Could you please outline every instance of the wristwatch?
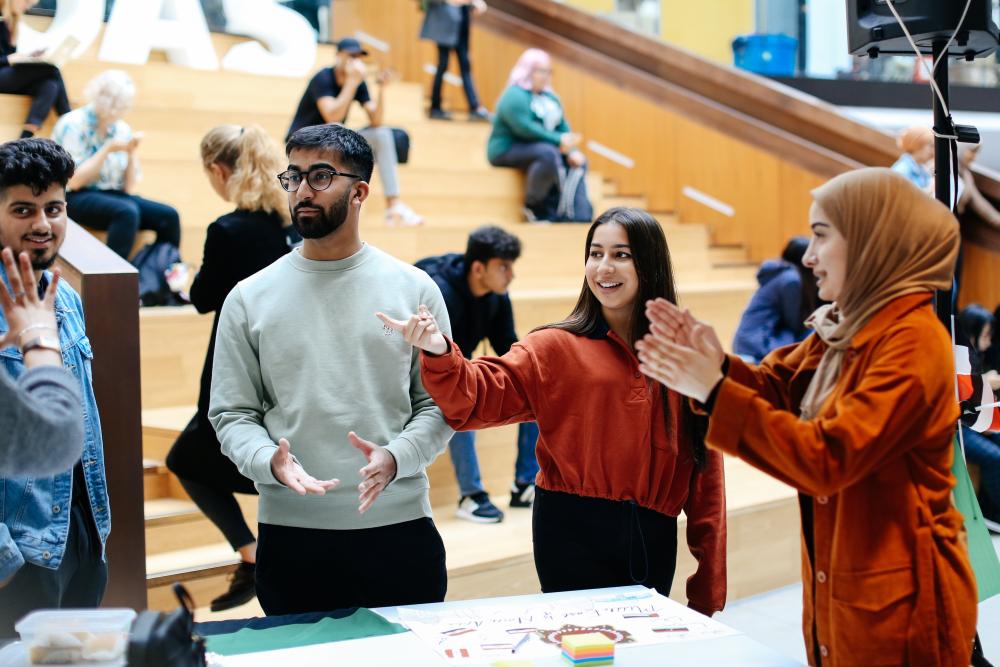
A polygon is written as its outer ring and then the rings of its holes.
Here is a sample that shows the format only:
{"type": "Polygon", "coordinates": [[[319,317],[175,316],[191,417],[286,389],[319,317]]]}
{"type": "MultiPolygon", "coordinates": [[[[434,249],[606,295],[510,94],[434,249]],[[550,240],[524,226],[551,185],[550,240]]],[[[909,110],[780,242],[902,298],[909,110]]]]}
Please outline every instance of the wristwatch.
{"type": "Polygon", "coordinates": [[[34,349],[42,349],[60,353],[62,352],[60,342],[58,337],[42,335],[33,338],[21,346],[22,355],[34,349]]]}

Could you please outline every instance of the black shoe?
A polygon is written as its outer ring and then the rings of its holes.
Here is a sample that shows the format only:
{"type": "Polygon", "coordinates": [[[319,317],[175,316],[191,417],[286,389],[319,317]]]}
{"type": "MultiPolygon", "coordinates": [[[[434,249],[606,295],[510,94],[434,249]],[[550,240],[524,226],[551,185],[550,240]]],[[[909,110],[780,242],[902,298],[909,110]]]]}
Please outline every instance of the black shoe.
{"type": "Polygon", "coordinates": [[[244,604],[255,598],[255,564],[242,561],[230,576],[230,583],[228,591],[211,601],[211,611],[215,612],[227,610],[244,604]]]}
{"type": "Polygon", "coordinates": [[[509,506],[512,508],[528,508],[532,507],[535,494],[535,487],[534,483],[520,483],[514,482],[511,487],[511,498],[509,506]]]}
{"type": "Polygon", "coordinates": [[[449,121],[453,119],[452,115],[448,112],[441,109],[430,109],[429,114],[429,118],[437,120],[445,120],[449,121]]]}

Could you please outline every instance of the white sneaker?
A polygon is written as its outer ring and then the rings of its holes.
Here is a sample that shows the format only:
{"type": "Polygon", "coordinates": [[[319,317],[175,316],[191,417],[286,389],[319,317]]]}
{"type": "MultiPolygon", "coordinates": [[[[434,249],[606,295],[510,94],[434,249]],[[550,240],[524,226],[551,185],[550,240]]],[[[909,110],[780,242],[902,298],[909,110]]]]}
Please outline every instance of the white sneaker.
{"type": "Polygon", "coordinates": [[[482,492],[468,496],[463,496],[460,500],[456,514],[460,518],[479,523],[498,523],[503,521],[504,516],[503,512],[492,503],[487,493],[482,492]]]}
{"type": "Polygon", "coordinates": [[[393,226],[397,225],[406,227],[422,225],[424,221],[423,217],[419,215],[409,207],[402,202],[398,202],[388,209],[385,214],[386,224],[393,226]]]}

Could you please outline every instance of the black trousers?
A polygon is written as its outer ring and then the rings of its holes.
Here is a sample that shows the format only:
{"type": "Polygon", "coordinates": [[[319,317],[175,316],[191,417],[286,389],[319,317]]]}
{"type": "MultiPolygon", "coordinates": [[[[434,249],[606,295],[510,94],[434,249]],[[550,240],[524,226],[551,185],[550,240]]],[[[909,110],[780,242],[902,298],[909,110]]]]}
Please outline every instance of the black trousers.
{"type": "Polygon", "coordinates": [[[23,94],[32,96],[32,101],[25,124],[41,126],[52,109],[58,115],[62,115],[71,110],[65,86],[59,69],[53,65],[41,63],[28,63],[0,68],[0,93],[11,94],[23,94]]]}
{"type": "MultiPolygon", "coordinates": [[[[471,62],[469,56],[470,17],[470,6],[461,6],[462,16],[459,33],[459,39],[453,50],[454,50],[458,59],[464,90],[470,111],[475,111],[480,105],[471,73],[471,62]]],[[[438,64],[432,86],[431,109],[440,110],[442,106],[441,93],[444,76],[448,68],[451,48],[438,44],[438,64]]]]}
{"type": "Polygon", "coordinates": [[[254,542],[255,538],[242,513],[242,509],[234,497],[233,493],[258,494],[252,481],[241,474],[234,463],[221,452],[221,446],[207,417],[200,410],[191,420],[172,447],[166,459],[166,465],[179,479],[183,487],[198,507],[221,531],[234,550],[254,542]]]}
{"type": "Polygon", "coordinates": [[[262,523],[258,525],[256,580],[257,597],[266,615],[327,611],[342,608],[392,606],[443,601],[447,590],[447,576],[444,545],[432,519],[421,519],[374,528],[354,530],[331,530],[300,528],[262,523]]]}
{"type": "Polygon", "coordinates": [[[74,501],[71,505],[71,515],[68,538],[64,557],[57,570],[52,570],[26,562],[8,584],[0,589],[0,639],[16,637],[14,624],[30,612],[38,609],[57,608],[89,608],[99,606],[103,598],[108,578],[107,564],[101,560],[101,544],[91,520],[74,501]]]}
{"type": "Polygon", "coordinates": [[[156,242],[166,242],[179,247],[181,231],[178,212],[172,206],[116,190],[84,189],[67,193],[67,213],[75,221],[87,227],[107,231],[107,245],[123,258],[128,259],[135,241],[135,236],[139,229],[156,231],[156,242]]]}
{"type": "Polygon", "coordinates": [[[675,571],[677,552],[677,519],[627,502],[614,501],[549,491],[536,487],[532,521],[535,565],[543,593],[638,584],[654,588],[663,595],[669,595],[675,571]]]}

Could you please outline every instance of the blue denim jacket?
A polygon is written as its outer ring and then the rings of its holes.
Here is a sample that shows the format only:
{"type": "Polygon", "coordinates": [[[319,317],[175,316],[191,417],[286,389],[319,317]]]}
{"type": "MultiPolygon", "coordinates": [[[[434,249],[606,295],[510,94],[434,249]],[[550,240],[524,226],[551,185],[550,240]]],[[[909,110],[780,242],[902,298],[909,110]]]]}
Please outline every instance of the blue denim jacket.
{"type": "MultiPolygon", "coordinates": [[[[72,494],[73,473],[71,469],[51,477],[0,477],[0,582],[14,575],[25,562],[52,569],[57,569],[63,558],[68,535],[72,494]]],[[[90,505],[103,546],[110,531],[110,510],[105,472],[101,428],[92,382],[91,363],[93,356],[90,340],[86,337],[82,303],[79,296],[64,280],[58,286],[56,312],[64,366],[79,379],[83,404],[85,440],[82,461],[90,505]]],[[[16,378],[25,371],[21,353],[14,348],[0,349],[0,360],[6,372],[16,378]]],[[[8,330],[7,322],[0,312],[0,335],[8,330]]],[[[5,271],[0,264],[0,279],[9,285],[5,271]]]]}

